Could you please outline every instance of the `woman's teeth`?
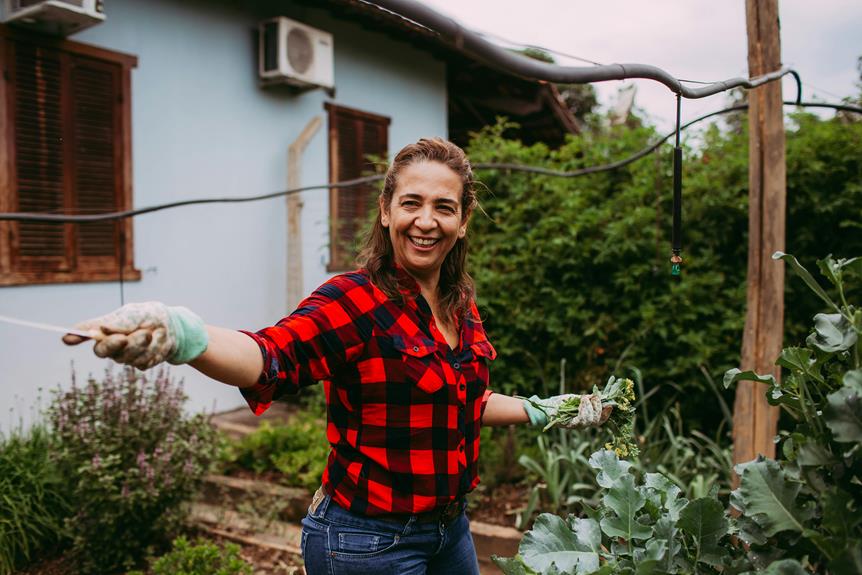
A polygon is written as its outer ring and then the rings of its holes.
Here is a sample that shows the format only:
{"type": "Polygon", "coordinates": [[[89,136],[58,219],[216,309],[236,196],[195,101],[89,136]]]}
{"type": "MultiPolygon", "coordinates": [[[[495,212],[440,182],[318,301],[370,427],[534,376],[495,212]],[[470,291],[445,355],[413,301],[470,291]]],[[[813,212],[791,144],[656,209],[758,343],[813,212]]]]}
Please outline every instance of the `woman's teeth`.
{"type": "Polygon", "coordinates": [[[410,241],[416,245],[422,247],[427,247],[431,246],[435,244],[440,240],[436,239],[432,239],[409,237],[410,241]]]}

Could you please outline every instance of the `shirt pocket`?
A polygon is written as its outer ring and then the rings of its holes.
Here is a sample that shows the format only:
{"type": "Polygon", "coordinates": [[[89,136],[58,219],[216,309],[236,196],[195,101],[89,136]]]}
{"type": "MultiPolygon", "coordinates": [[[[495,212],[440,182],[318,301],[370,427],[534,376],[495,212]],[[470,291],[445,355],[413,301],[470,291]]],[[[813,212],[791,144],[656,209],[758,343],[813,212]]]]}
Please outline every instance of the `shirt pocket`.
{"type": "Polygon", "coordinates": [[[434,355],[437,350],[437,344],[432,340],[419,337],[403,337],[395,336],[392,341],[395,348],[401,353],[404,364],[405,375],[408,382],[414,384],[423,391],[429,394],[435,393],[444,387],[445,382],[439,371],[435,367],[439,368],[439,362],[435,361],[434,355]]]}

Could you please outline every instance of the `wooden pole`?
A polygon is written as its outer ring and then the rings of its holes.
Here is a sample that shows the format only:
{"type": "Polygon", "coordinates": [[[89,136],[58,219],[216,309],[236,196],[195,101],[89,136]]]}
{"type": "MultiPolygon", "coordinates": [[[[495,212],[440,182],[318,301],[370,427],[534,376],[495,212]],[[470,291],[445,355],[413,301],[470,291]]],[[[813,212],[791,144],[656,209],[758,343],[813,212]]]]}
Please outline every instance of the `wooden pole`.
{"type": "MultiPolygon", "coordinates": [[[[783,324],[784,264],[770,259],[776,250],[785,250],[786,165],[781,82],[774,81],[749,92],[749,232],[747,308],[740,368],[780,377],[780,369],[773,365],[782,348],[783,324]]],[[[778,409],[767,404],[764,385],[752,382],[741,382],[737,389],[734,407],[734,463],[749,461],[759,454],[769,457],[775,457],[774,437],[777,431],[778,409]]],[[[749,74],[752,78],[781,68],[778,0],[746,0],[747,29],[749,52],[749,74]]]]}
{"type": "MultiPolygon", "coordinates": [[[[302,204],[299,194],[292,194],[287,196],[287,284],[286,313],[292,312],[303,298],[303,278],[301,221],[300,220],[302,204]]],[[[290,144],[288,151],[288,189],[298,188],[301,184],[301,160],[304,150],[321,125],[322,121],[320,117],[316,115],[306,126],[294,142],[290,144]]]]}

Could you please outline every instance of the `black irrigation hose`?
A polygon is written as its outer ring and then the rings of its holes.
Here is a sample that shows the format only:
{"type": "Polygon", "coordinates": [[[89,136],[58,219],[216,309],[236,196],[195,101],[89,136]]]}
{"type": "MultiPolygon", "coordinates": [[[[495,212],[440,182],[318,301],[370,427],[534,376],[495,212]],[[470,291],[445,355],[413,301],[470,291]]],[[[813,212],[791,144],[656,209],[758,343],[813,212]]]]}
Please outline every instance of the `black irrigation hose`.
{"type": "Polygon", "coordinates": [[[785,68],[754,78],[734,78],[694,88],[684,86],[681,81],[662,69],[650,65],[631,63],[581,67],[562,66],[541,61],[513,52],[489,42],[476,33],[462,26],[454,20],[414,0],[362,0],[365,4],[373,5],[417,24],[440,36],[442,40],[458,51],[495,69],[529,79],[557,83],[588,83],[613,80],[634,79],[649,79],[662,83],[675,93],[690,99],[702,98],[738,87],[753,88],[778,79],[787,74],[793,75],[797,85],[797,103],[801,100],[802,85],[799,76],[793,69],[785,68]]]}
{"type": "MultiPolygon", "coordinates": [[[[335,183],[306,186],[262,195],[245,197],[209,198],[174,202],[125,211],[85,215],[71,215],[17,212],[19,213],[0,213],[0,221],[52,222],[57,223],[80,223],[115,220],[183,206],[214,203],[242,203],[276,198],[312,190],[352,187],[383,180],[383,175],[374,175],[335,183]]],[[[658,148],[667,140],[675,135],[677,131],[673,131],[647,147],[624,159],[604,165],[594,166],[572,171],[560,171],[535,166],[507,163],[473,163],[474,169],[496,169],[526,172],[558,177],[575,177],[618,169],[634,162],[650,154],[658,148]]],[[[798,103],[786,101],[784,105],[833,109],[862,114],[862,107],[856,106],[809,102],[798,103]]],[[[720,110],[698,117],[681,126],[681,129],[686,129],[694,124],[714,116],[730,112],[746,110],[749,105],[741,104],[720,110]]]]}

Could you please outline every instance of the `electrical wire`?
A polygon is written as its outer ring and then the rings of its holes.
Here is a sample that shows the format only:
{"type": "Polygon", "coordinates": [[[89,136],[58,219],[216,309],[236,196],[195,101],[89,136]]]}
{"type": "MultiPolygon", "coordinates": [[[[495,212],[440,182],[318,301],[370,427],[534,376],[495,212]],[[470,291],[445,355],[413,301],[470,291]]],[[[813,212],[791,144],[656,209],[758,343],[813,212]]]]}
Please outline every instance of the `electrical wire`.
{"type": "MultiPolygon", "coordinates": [[[[244,197],[206,198],[180,201],[123,211],[98,214],[80,215],[54,214],[15,212],[0,213],[0,221],[52,222],[57,223],[83,223],[101,221],[117,220],[184,206],[217,203],[242,203],[266,200],[314,190],[326,190],[334,188],[345,188],[369,184],[382,180],[386,176],[374,175],[333,183],[305,186],[261,195],[244,197]]],[[[511,163],[481,162],[472,165],[475,170],[491,169],[517,171],[564,178],[577,177],[619,169],[649,155],[678,132],[674,130],[643,149],[623,159],[606,164],[569,171],[561,171],[542,167],[511,163]]],[[[790,106],[825,108],[862,114],[862,107],[845,104],[830,104],[826,103],[785,101],[783,105],[790,106]]],[[[740,104],[700,116],[680,126],[680,130],[684,130],[697,123],[715,116],[748,109],[748,104],[740,104]]]]}

